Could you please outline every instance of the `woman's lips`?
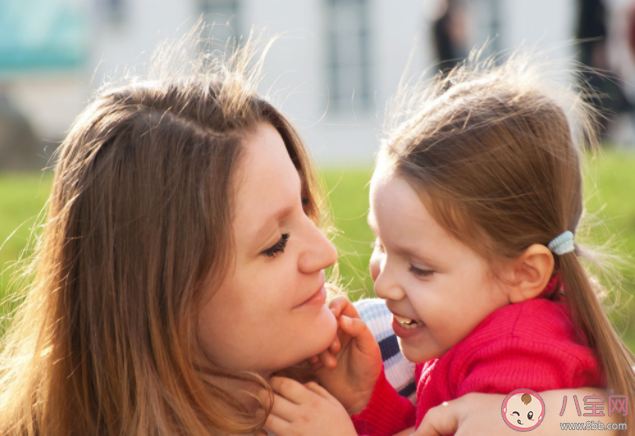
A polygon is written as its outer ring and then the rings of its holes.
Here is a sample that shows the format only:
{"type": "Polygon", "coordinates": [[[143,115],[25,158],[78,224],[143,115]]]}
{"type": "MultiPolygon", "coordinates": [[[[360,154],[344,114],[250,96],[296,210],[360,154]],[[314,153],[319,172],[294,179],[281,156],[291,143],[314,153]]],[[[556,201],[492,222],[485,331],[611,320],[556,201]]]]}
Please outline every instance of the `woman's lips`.
{"type": "Polygon", "coordinates": [[[323,284],[318,290],[307,299],[298,305],[293,308],[297,309],[305,307],[314,306],[321,306],[325,304],[326,300],[326,289],[323,284]]]}

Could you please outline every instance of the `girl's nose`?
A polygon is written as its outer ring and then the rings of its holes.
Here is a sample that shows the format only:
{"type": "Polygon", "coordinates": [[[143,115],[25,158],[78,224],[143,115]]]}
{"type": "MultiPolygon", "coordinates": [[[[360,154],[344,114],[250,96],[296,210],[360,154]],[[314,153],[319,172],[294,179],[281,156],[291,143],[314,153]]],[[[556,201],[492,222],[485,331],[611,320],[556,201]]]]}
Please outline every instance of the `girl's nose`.
{"type": "Polygon", "coordinates": [[[371,275],[374,281],[374,290],[377,297],[387,300],[399,300],[404,297],[404,293],[398,282],[395,278],[386,262],[385,255],[378,259],[371,259],[371,275]]]}
{"type": "Polygon", "coordinates": [[[336,248],[316,226],[311,223],[305,250],[300,256],[298,261],[300,270],[304,273],[312,273],[332,266],[337,260],[338,256],[336,248]]]}

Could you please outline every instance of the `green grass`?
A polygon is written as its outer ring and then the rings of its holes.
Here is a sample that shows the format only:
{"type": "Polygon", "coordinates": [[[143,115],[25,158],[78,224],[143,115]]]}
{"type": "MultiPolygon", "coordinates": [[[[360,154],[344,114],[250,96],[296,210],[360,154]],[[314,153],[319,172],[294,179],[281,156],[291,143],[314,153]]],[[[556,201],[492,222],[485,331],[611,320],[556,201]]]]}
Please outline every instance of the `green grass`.
{"type": "Polygon", "coordinates": [[[32,235],[37,216],[43,208],[49,195],[52,178],[51,174],[31,173],[6,173],[0,175],[0,263],[2,267],[0,277],[0,298],[4,295],[7,284],[15,271],[16,262],[21,256],[29,238],[32,235]]]}
{"type": "Polygon", "coordinates": [[[634,261],[635,249],[635,153],[607,149],[598,157],[589,161],[585,191],[587,195],[588,225],[586,239],[592,244],[599,247],[601,252],[616,256],[616,260],[611,262],[616,270],[613,277],[616,281],[615,286],[608,285],[614,292],[608,297],[613,309],[609,311],[614,324],[631,350],[635,351],[635,265],[634,261]]]}
{"type": "Polygon", "coordinates": [[[366,222],[369,205],[369,181],[372,174],[372,168],[353,168],[340,169],[323,169],[321,173],[326,184],[331,208],[331,216],[335,229],[334,242],[338,249],[339,257],[339,275],[342,283],[352,299],[356,300],[365,297],[374,296],[372,282],[368,270],[369,261],[372,250],[371,245],[374,238],[372,232],[366,222]]]}
{"type": "MultiPolygon", "coordinates": [[[[628,153],[607,149],[600,158],[590,161],[590,177],[586,188],[589,195],[587,205],[596,223],[590,230],[588,239],[595,244],[603,244],[608,240],[612,249],[622,253],[628,261],[621,268],[622,286],[624,290],[617,305],[619,309],[612,317],[631,350],[635,350],[635,301],[635,269],[632,263],[635,247],[635,153],[628,153]]],[[[368,272],[368,264],[371,252],[372,234],[366,223],[368,207],[368,183],[373,169],[366,167],[347,167],[343,169],[330,168],[321,170],[327,187],[334,225],[338,229],[333,239],[340,253],[339,272],[341,280],[352,299],[372,296],[372,284],[368,272]]],[[[31,232],[36,217],[45,204],[51,182],[51,176],[38,174],[0,174],[0,241],[5,243],[0,250],[0,263],[4,272],[0,277],[0,297],[4,294],[6,285],[14,271],[11,266],[19,257],[31,232]]]]}

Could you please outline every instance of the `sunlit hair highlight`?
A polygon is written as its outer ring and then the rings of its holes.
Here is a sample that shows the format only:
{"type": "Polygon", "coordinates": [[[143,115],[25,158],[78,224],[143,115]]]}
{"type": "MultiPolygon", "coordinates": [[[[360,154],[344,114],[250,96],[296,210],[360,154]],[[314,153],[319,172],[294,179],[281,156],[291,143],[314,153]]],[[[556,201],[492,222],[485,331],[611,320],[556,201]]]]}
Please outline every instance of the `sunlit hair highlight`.
{"type": "Polygon", "coordinates": [[[321,200],[308,152],[295,129],[283,114],[255,91],[268,44],[259,51],[257,41],[249,38],[227,56],[221,52],[201,54],[200,28],[176,43],[167,44],[157,49],[147,78],[131,77],[102,87],[92,102],[76,120],[58,152],[53,185],[44,228],[32,268],[37,272],[3,342],[0,357],[0,433],[6,435],[161,435],[246,434],[263,427],[265,413],[255,416],[234,393],[223,389],[217,380],[225,378],[242,380],[270,389],[266,381],[253,374],[239,373],[217,367],[204,356],[195,328],[201,300],[218,286],[231,265],[233,193],[234,174],[241,161],[243,140],[262,122],[276,127],[302,180],[305,213],[318,225],[321,221],[321,200]]]}
{"type": "MultiPolygon", "coordinates": [[[[507,59],[482,57],[476,50],[470,58],[448,73],[402,89],[389,111],[387,130],[377,162],[377,177],[392,176],[403,177],[419,194],[425,206],[441,225],[495,266],[497,261],[517,257],[532,244],[548,245],[550,241],[567,230],[577,233],[584,213],[581,168],[585,148],[597,148],[596,111],[586,103],[584,92],[570,84],[571,74],[544,61],[536,54],[517,52],[507,59]]],[[[612,391],[635,399],[635,377],[631,368],[633,356],[615,332],[605,314],[582,260],[597,261],[576,241],[576,251],[556,257],[555,273],[560,273],[566,299],[575,322],[591,348],[596,351],[612,391]]],[[[629,427],[635,427],[632,406],[627,419],[629,427]]]]}

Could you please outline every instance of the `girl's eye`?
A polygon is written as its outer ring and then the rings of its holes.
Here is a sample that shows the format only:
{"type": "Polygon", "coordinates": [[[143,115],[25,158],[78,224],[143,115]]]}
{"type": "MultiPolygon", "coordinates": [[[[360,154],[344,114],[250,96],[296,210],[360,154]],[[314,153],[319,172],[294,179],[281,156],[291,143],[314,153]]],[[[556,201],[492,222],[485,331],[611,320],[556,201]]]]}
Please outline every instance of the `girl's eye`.
{"type": "Polygon", "coordinates": [[[409,271],[418,277],[427,277],[431,276],[434,272],[433,270],[425,270],[411,265],[409,269],[409,271]]]}
{"type": "Polygon", "coordinates": [[[281,237],[274,245],[269,248],[264,250],[261,254],[265,255],[269,257],[275,257],[279,253],[283,253],[290,235],[289,233],[281,234],[281,237]]]}

